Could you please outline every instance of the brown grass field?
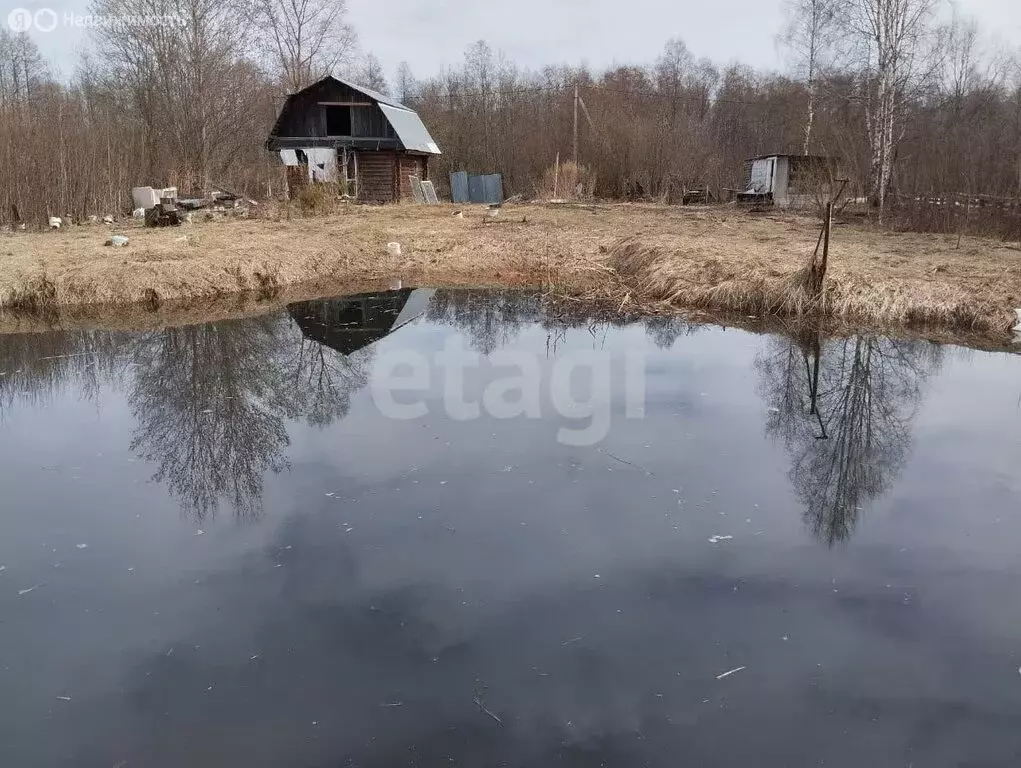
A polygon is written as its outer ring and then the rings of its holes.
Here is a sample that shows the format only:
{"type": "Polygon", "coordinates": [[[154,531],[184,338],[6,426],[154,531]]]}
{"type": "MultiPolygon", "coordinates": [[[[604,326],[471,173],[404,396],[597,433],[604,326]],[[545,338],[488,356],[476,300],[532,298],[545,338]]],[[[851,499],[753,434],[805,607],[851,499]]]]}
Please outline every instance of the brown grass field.
{"type": "Polygon", "coordinates": [[[988,239],[951,237],[887,232],[855,224],[835,223],[824,295],[818,301],[804,291],[804,269],[818,239],[819,220],[805,216],[753,213],[730,207],[686,208],[639,204],[589,205],[506,205],[492,221],[483,207],[425,206],[346,206],[331,215],[307,218],[265,214],[260,218],[210,221],[164,229],[144,229],[137,223],[71,227],[52,232],[0,234],[0,329],[28,328],[31,316],[48,315],[115,325],[119,316],[167,322],[167,306],[192,321],[271,308],[285,299],[339,294],[401,278],[405,284],[444,286],[540,286],[560,296],[642,311],[696,310],[785,317],[809,315],[851,326],[1005,334],[1014,323],[1014,307],[1021,306],[1021,251],[1017,245],[988,239]],[[130,236],[128,247],[103,247],[110,233],[130,236]],[[399,258],[386,253],[389,241],[402,245],[399,258]]]}

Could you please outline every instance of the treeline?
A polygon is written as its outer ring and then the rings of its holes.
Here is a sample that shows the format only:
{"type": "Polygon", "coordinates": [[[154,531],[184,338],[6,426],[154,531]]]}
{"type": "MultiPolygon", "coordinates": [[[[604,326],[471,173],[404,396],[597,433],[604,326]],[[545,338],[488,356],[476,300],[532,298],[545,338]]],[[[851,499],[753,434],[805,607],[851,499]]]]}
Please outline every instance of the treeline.
{"type": "Polygon", "coordinates": [[[695,59],[680,40],[671,40],[651,62],[596,72],[585,66],[552,66],[539,71],[522,69],[479,42],[467,51],[463,65],[420,80],[403,63],[389,85],[377,60],[361,54],[338,0],[258,0],[254,6],[260,25],[237,25],[238,4],[229,0],[94,0],[91,11],[111,15],[178,14],[180,26],[105,27],[94,31],[89,50],[68,82],[55,79],[28,34],[0,33],[0,224],[42,226],[48,215],[82,217],[127,211],[131,186],[169,184],[190,192],[223,186],[262,200],[282,194],[281,167],[262,147],[284,95],[332,71],[390,93],[419,110],[444,153],[431,168],[442,190],[448,170],[504,173],[506,194],[550,195],[553,164],[574,160],[574,124],[578,113],[577,157],[597,198],[677,201],[683,190],[706,186],[716,196],[745,185],[745,159],[764,152],[838,155],[847,165],[853,196],[870,199],[880,210],[898,203],[931,207],[983,200],[1010,209],[1021,197],[1021,69],[1018,56],[992,55],[973,26],[959,21],[938,27],[928,0],[803,0],[791,7],[785,40],[792,59],[787,73],[767,73],[695,59]],[[893,40],[871,8],[914,12],[915,27],[893,40]]]}

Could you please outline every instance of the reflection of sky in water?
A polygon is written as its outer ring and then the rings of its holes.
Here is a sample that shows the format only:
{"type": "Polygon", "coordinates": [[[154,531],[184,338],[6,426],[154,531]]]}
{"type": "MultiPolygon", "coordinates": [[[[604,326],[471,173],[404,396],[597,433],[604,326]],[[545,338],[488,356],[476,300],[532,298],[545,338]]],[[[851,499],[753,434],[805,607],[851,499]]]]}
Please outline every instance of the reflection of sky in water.
{"type": "MultiPolygon", "coordinates": [[[[0,452],[4,493],[0,566],[0,765],[175,766],[597,764],[897,765],[1016,764],[1021,693],[1021,611],[1015,597],[1019,573],[1019,365],[1016,357],[870,340],[822,343],[817,400],[832,435],[856,423],[846,454],[815,442],[802,404],[812,381],[813,346],[714,327],[671,338],[671,328],[545,328],[521,308],[441,293],[429,313],[346,360],[306,337],[288,316],[140,337],[38,338],[4,345],[0,452]],[[429,417],[400,423],[379,417],[361,377],[389,349],[439,350],[451,332],[487,351],[510,345],[537,351],[546,372],[549,334],[559,349],[643,350],[646,355],[647,418],[626,421],[616,406],[609,438],[597,446],[577,449],[554,442],[560,418],[452,421],[441,416],[441,378],[434,374],[429,417]],[[839,406],[858,360],[869,364],[867,380],[850,387],[868,412],[839,406]],[[821,471],[818,456],[859,456],[842,476],[821,471]],[[98,357],[35,362],[38,357],[75,353],[79,342],[108,350],[98,357]],[[860,484],[842,496],[818,478],[842,478],[860,484]],[[857,502],[848,519],[825,518],[849,498],[857,502]]],[[[468,394],[477,396],[494,372],[484,367],[469,378],[468,394]]]]}

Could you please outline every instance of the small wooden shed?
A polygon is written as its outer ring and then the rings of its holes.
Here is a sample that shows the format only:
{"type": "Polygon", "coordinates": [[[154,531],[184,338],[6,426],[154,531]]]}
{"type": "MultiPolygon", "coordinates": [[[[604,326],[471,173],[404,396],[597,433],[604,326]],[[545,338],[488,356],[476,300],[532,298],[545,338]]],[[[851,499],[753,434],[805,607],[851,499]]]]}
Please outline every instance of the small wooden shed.
{"type": "Polygon", "coordinates": [[[774,154],[754,157],[747,160],[745,190],[736,196],[740,202],[766,202],[782,207],[796,207],[809,206],[826,199],[835,192],[834,181],[841,176],[842,164],[834,158],[818,155],[802,155],[774,154]]]}
{"type": "Polygon", "coordinates": [[[376,91],[333,77],[327,77],[287,97],[266,144],[269,150],[279,155],[287,170],[288,187],[292,195],[305,185],[319,182],[339,184],[344,192],[362,201],[384,203],[412,199],[411,176],[427,180],[429,157],[442,154],[417,113],[406,106],[376,91]]]}

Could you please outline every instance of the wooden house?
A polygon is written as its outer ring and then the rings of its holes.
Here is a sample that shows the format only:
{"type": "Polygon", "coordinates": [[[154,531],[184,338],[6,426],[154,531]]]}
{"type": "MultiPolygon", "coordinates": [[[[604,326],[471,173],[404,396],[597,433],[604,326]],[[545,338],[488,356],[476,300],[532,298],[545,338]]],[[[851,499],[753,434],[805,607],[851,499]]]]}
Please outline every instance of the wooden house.
{"type": "Polygon", "coordinates": [[[327,77],[287,97],[266,144],[269,150],[279,155],[287,170],[288,187],[292,195],[306,185],[319,182],[337,183],[346,194],[363,201],[382,203],[412,199],[410,176],[428,180],[428,160],[441,152],[416,112],[379,92],[333,77],[327,77]]]}
{"type": "Polygon", "coordinates": [[[759,156],[748,159],[746,166],[746,188],[737,195],[738,202],[770,203],[780,207],[806,207],[828,199],[839,188],[833,184],[842,174],[842,164],[833,158],[816,155],[797,155],[776,154],[759,156]]]}

